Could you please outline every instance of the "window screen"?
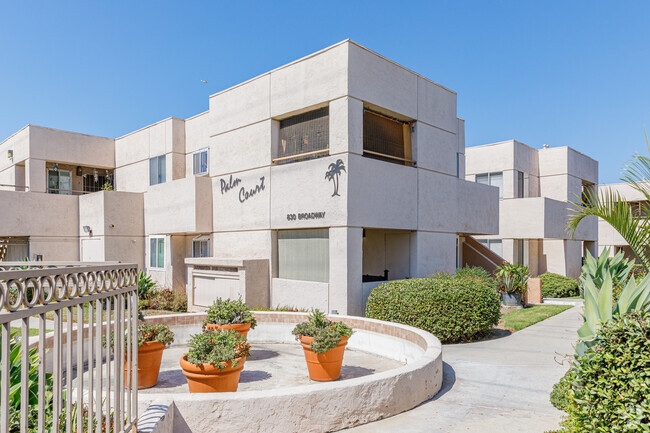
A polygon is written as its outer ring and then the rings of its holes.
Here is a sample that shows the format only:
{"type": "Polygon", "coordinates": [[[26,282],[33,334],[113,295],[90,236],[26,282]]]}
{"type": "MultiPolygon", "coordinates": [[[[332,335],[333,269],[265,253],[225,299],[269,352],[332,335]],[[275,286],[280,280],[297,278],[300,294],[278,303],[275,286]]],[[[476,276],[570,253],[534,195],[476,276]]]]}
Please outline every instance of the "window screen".
{"type": "Polygon", "coordinates": [[[164,238],[160,237],[150,238],[150,268],[164,268],[164,238]]]}
{"type": "Polygon", "coordinates": [[[329,282],[329,234],[328,229],[310,229],[308,230],[284,230],[278,232],[278,277],[285,279],[322,282],[329,282]]]}
{"type": "Polygon", "coordinates": [[[280,137],[278,155],[276,163],[281,164],[300,161],[322,157],[329,155],[326,151],[329,147],[329,107],[325,107],[320,109],[315,110],[288,118],[280,121],[280,137]],[[318,151],[322,152],[306,155],[303,154],[318,151]]]}
{"type": "Polygon", "coordinates": [[[166,155],[161,155],[150,159],[150,185],[154,185],[166,182],[166,155]]]}
{"type": "Polygon", "coordinates": [[[363,141],[364,155],[373,158],[389,162],[403,164],[411,158],[410,128],[409,124],[390,119],[365,109],[364,113],[363,132],[363,141]]]}
{"type": "Polygon", "coordinates": [[[193,174],[196,175],[206,174],[208,171],[208,149],[203,149],[193,154],[193,174]]]}

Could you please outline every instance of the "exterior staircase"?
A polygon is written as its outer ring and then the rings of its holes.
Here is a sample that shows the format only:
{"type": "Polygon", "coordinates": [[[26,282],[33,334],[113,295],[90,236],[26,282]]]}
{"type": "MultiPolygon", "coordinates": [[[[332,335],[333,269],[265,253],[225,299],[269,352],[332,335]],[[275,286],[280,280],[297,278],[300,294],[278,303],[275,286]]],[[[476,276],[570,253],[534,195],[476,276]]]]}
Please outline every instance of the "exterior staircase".
{"type": "Polygon", "coordinates": [[[479,242],[471,236],[465,236],[462,246],[463,267],[468,266],[478,266],[483,268],[492,274],[497,267],[503,263],[504,259],[479,242]]]}

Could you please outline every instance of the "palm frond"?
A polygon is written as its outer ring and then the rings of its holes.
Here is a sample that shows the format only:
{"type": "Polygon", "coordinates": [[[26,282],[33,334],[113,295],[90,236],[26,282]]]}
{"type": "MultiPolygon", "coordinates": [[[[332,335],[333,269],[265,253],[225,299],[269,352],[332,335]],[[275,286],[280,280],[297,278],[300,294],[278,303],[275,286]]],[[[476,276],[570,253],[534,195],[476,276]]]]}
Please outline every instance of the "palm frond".
{"type": "Polygon", "coordinates": [[[608,223],[621,234],[646,270],[650,270],[650,262],[647,256],[645,247],[650,243],[650,219],[636,217],[633,213],[628,204],[618,192],[609,189],[600,192],[596,191],[585,191],[583,203],[570,203],[574,206],[571,211],[567,225],[567,231],[572,238],[574,236],[580,222],[588,216],[597,216],[608,223]]]}

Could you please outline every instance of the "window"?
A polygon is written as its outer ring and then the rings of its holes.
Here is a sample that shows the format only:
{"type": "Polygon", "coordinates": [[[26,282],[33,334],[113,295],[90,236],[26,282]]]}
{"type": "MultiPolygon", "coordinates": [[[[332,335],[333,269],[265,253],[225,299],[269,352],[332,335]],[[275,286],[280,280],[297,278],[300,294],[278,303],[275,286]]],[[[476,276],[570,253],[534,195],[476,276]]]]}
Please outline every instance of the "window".
{"type": "Polygon", "coordinates": [[[492,173],[477,174],[474,179],[477,183],[495,186],[499,188],[499,199],[503,199],[503,176],[502,172],[496,172],[492,173]]]}
{"type": "Polygon", "coordinates": [[[650,203],[647,201],[634,201],[629,203],[630,208],[634,217],[641,218],[647,218],[650,214],[650,203]]]}
{"type": "Polygon", "coordinates": [[[206,148],[198,151],[193,154],[193,175],[202,175],[208,173],[208,149],[206,148]]]}
{"type": "Polygon", "coordinates": [[[286,230],[278,231],[278,277],[285,279],[322,282],[329,282],[329,229],[309,229],[307,230],[286,230]]]}
{"type": "Polygon", "coordinates": [[[478,241],[488,248],[493,252],[499,256],[501,257],[503,256],[502,247],[502,240],[500,239],[482,239],[478,241]]]}
{"type": "Polygon", "coordinates": [[[210,237],[207,235],[201,235],[192,240],[192,257],[210,257],[209,247],[210,237]]]}
{"type": "Polygon", "coordinates": [[[48,193],[55,194],[72,195],[72,181],[71,172],[67,170],[61,170],[54,168],[56,169],[48,169],[48,193]]]}
{"type": "Polygon", "coordinates": [[[156,268],[163,269],[165,266],[164,254],[165,252],[165,237],[150,237],[150,268],[156,268]]]}
{"type": "Polygon", "coordinates": [[[329,152],[329,107],[322,108],[288,118],[280,121],[280,135],[279,148],[277,154],[277,158],[273,160],[274,163],[281,164],[302,161],[327,156],[329,152]]]}
{"type": "Polygon", "coordinates": [[[410,122],[403,122],[366,109],[364,110],[363,131],[363,144],[364,156],[377,159],[384,161],[412,166],[414,162],[411,159],[411,126],[410,122]]]}
{"type": "Polygon", "coordinates": [[[161,155],[150,159],[150,185],[154,185],[166,182],[166,155],[161,155]]]}
{"type": "Polygon", "coordinates": [[[515,241],[517,249],[517,263],[521,265],[526,265],[527,258],[525,252],[527,244],[527,241],[523,239],[516,239],[515,241]]]}
{"type": "Polygon", "coordinates": [[[460,178],[460,155],[461,155],[458,151],[456,154],[456,177],[459,178],[460,178]]]}
{"type": "Polygon", "coordinates": [[[517,197],[519,198],[523,198],[527,196],[526,189],[524,173],[520,171],[517,171],[517,197]]]}

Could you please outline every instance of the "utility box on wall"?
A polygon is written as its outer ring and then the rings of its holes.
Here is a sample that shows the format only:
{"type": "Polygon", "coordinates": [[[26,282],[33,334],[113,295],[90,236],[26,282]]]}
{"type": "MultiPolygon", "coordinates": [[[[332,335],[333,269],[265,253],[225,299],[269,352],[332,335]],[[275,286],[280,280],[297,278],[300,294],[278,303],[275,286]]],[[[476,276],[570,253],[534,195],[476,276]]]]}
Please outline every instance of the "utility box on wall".
{"type": "Polygon", "coordinates": [[[185,262],[187,269],[187,282],[188,311],[202,311],[208,308],[218,298],[241,299],[251,307],[269,307],[269,265],[267,259],[247,260],[208,258],[186,258],[185,262]]]}

